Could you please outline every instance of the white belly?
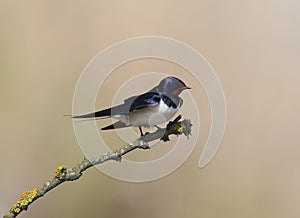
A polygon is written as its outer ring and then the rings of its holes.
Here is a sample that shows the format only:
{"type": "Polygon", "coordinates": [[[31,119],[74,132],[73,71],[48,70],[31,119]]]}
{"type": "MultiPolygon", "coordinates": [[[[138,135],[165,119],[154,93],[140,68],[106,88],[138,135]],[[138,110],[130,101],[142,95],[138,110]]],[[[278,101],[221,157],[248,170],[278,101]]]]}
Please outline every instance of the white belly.
{"type": "Polygon", "coordinates": [[[156,125],[162,124],[167,122],[175,115],[178,110],[178,108],[169,108],[162,100],[158,105],[145,109],[130,112],[129,121],[130,125],[138,127],[139,126],[148,127],[152,127],[156,125]]]}

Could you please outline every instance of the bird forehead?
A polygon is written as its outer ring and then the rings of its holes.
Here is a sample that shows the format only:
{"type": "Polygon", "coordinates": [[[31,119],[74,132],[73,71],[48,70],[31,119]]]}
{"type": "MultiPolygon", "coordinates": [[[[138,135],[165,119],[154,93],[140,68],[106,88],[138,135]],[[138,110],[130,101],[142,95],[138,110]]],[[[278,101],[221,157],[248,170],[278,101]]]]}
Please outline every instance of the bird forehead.
{"type": "Polygon", "coordinates": [[[169,77],[171,82],[175,82],[180,84],[181,85],[186,86],[186,85],[183,81],[176,77],[169,77]]]}

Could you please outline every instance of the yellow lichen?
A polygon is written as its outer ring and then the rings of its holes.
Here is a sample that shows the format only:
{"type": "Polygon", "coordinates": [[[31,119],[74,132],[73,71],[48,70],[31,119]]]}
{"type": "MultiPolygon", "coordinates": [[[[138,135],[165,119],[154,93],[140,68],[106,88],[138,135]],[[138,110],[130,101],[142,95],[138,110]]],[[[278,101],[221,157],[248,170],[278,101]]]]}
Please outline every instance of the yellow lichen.
{"type": "Polygon", "coordinates": [[[61,176],[64,172],[66,168],[65,167],[64,165],[61,165],[57,167],[55,173],[55,177],[57,178],[61,177],[61,176]]]}
{"type": "Polygon", "coordinates": [[[20,214],[21,209],[16,206],[18,205],[14,204],[13,205],[11,209],[13,212],[18,214],[19,212],[20,214]]]}
{"type": "Polygon", "coordinates": [[[182,133],[183,129],[184,129],[184,125],[182,125],[182,122],[180,122],[176,124],[175,128],[174,128],[176,132],[181,133],[182,133]]]}
{"type": "MultiPolygon", "coordinates": [[[[11,211],[17,214],[21,212],[21,208],[27,207],[33,200],[37,194],[37,190],[35,187],[35,189],[23,192],[20,198],[17,202],[17,204],[13,204],[11,211]]],[[[10,211],[6,213],[6,216],[9,216],[11,212],[10,211]]]]}
{"type": "Polygon", "coordinates": [[[20,199],[16,202],[21,206],[26,206],[33,201],[33,200],[37,194],[37,190],[35,187],[35,189],[23,192],[23,194],[22,194],[20,199]]]}

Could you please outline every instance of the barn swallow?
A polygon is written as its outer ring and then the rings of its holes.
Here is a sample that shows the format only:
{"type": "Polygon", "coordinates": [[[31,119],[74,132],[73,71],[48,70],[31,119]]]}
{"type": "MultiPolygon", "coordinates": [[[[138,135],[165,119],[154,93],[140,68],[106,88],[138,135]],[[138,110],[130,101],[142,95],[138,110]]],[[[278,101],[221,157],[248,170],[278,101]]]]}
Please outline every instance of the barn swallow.
{"type": "Polygon", "coordinates": [[[105,130],[121,128],[127,127],[131,126],[139,128],[141,134],[143,136],[142,127],[152,127],[166,122],[170,120],[176,113],[183,104],[183,100],[178,96],[183,90],[190,89],[183,81],[175,77],[169,76],[161,80],[159,84],[147,92],[143,94],[130,97],[124,100],[124,103],[113,107],[91,113],[88,114],[72,116],[72,118],[108,118],[110,117],[119,121],[100,129],[105,130]]]}

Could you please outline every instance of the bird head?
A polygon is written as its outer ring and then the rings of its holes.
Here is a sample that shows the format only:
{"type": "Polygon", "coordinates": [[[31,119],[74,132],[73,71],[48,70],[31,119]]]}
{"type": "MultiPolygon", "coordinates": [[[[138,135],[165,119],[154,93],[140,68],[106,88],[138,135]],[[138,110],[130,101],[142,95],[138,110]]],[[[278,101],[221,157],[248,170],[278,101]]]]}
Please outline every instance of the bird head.
{"type": "Polygon", "coordinates": [[[167,77],[162,80],[161,81],[157,87],[158,92],[160,92],[168,95],[177,96],[184,90],[188,89],[192,89],[186,85],[183,81],[178,78],[174,77],[167,77]]]}

